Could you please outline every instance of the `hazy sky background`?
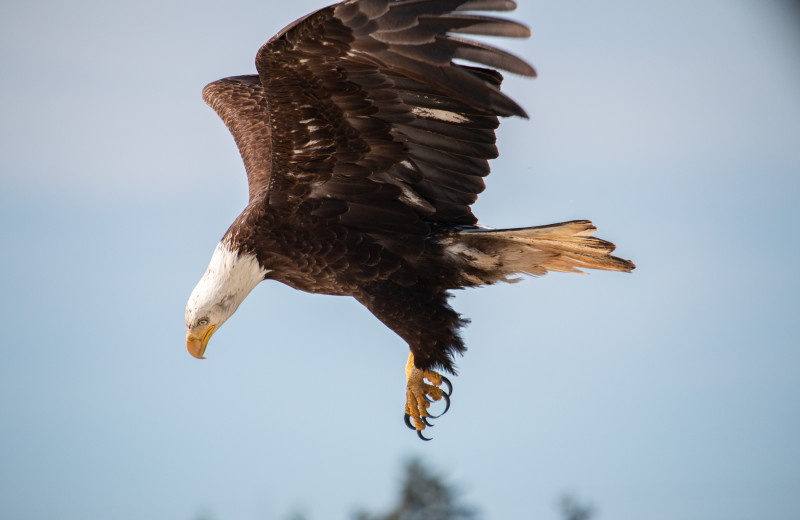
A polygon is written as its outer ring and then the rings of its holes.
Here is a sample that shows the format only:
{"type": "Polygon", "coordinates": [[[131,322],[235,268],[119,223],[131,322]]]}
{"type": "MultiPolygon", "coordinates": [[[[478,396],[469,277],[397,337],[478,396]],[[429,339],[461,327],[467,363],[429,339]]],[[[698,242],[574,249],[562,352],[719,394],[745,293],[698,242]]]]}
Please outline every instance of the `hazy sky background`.
{"type": "Polygon", "coordinates": [[[555,519],[555,497],[570,490],[598,505],[600,520],[746,520],[800,516],[800,350],[797,336],[800,248],[797,232],[800,173],[800,19],[780,2],[733,0],[650,2],[524,2],[513,16],[531,26],[533,38],[501,45],[533,62],[541,75],[536,81],[509,78],[503,87],[530,112],[531,120],[507,120],[498,133],[501,154],[476,209],[483,225],[531,226],[587,217],[639,267],[633,274],[552,275],[520,284],[461,292],[453,305],[474,321],[464,335],[470,350],[460,361],[451,411],[433,428],[434,442],[422,443],[403,424],[405,344],[350,299],[307,295],[272,282],[258,287],[212,340],[204,363],[189,357],[184,346],[184,305],[220,237],[246,203],[246,177],[232,137],[199,96],[204,84],[225,76],[253,73],[257,48],[287,23],[325,4],[318,2],[30,1],[0,5],[0,176],[0,313],[3,317],[0,371],[0,517],[7,519],[107,519],[190,520],[205,512],[218,520],[275,520],[301,509],[313,520],[346,519],[355,508],[388,508],[404,457],[417,454],[446,475],[491,519],[555,519]]]}

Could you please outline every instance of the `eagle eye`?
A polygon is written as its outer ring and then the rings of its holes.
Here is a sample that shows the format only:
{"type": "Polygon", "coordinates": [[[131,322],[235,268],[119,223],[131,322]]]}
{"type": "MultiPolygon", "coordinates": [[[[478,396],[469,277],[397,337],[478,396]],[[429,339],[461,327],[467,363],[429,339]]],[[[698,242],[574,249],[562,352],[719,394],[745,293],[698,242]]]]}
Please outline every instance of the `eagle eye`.
{"type": "Polygon", "coordinates": [[[198,321],[198,325],[203,326],[208,325],[209,321],[207,318],[203,318],[198,321]]]}

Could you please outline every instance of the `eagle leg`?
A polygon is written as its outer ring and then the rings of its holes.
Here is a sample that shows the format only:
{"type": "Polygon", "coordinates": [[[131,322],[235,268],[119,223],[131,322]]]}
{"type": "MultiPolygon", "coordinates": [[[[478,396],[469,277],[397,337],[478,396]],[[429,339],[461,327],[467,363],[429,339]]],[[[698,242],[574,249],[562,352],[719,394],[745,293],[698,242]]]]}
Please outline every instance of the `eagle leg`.
{"type": "Polygon", "coordinates": [[[411,429],[417,431],[418,436],[423,440],[431,440],[422,435],[421,431],[432,425],[428,420],[440,417],[450,409],[450,395],[452,391],[452,385],[447,378],[436,372],[415,367],[413,354],[410,353],[406,367],[407,387],[407,399],[404,420],[407,426],[411,429]],[[439,415],[431,415],[428,411],[431,402],[445,400],[445,410],[439,415]],[[447,388],[447,392],[440,387],[444,384],[447,388]]]}

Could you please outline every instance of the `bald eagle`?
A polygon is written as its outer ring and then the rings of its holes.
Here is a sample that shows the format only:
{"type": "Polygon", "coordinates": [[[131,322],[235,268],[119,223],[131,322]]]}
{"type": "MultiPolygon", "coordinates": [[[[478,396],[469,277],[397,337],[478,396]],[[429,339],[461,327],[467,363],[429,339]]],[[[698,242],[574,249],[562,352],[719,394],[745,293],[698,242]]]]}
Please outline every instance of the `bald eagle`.
{"type": "Polygon", "coordinates": [[[499,90],[503,78],[498,69],[534,78],[536,72],[528,63],[499,49],[455,35],[530,37],[529,28],[515,21],[484,15],[480,11],[512,11],[516,6],[512,0],[348,0],[317,11],[289,25],[260,48],[256,57],[257,74],[223,78],[204,87],[203,98],[220,116],[237,143],[248,176],[249,202],[216,247],[207,270],[189,297],[186,310],[187,350],[202,359],[211,336],[235,311],[255,286],[267,278],[306,292],[354,297],[409,345],[405,423],[421,437],[432,416],[428,410],[431,401],[448,400],[453,386],[440,372],[454,374],[454,356],[466,350],[459,332],[466,321],[448,305],[449,290],[513,281],[521,274],[542,275],[549,271],[578,272],[583,268],[630,272],[635,264],[611,255],[615,245],[592,236],[595,228],[587,219],[535,227],[497,230],[478,226],[470,207],[484,187],[490,160],[498,156],[494,135],[501,115],[527,117],[525,110],[499,90]]]}

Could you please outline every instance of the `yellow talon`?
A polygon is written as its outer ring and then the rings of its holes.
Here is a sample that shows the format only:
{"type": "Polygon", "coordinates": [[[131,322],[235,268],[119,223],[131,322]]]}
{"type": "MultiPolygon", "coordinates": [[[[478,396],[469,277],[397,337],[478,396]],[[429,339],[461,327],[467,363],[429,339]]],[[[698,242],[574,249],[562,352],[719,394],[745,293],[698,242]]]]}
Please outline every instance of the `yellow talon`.
{"type": "Polygon", "coordinates": [[[447,395],[440,387],[445,379],[442,375],[432,371],[419,369],[414,366],[413,354],[410,354],[406,368],[407,386],[407,399],[405,409],[406,415],[413,421],[414,427],[418,432],[427,428],[424,417],[433,417],[427,412],[431,401],[438,401],[447,395]],[[426,379],[430,384],[426,383],[426,379]]]}

